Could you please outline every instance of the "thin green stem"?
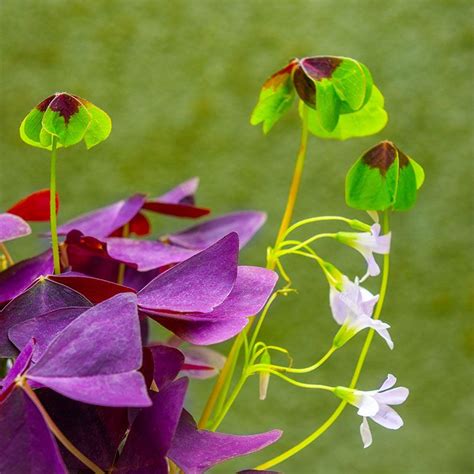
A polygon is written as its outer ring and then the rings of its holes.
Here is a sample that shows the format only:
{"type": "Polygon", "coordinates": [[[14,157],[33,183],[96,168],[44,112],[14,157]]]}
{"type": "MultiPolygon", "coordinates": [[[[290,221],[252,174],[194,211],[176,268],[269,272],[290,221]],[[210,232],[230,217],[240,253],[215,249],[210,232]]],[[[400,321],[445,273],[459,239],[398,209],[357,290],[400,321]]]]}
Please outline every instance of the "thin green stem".
{"type": "Polygon", "coordinates": [[[315,363],[310,366],[301,368],[296,368],[274,365],[256,364],[251,368],[268,368],[289,373],[308,373],[313,371],[317,369],[326,362],[337,349],[337,348],[333,346],[328,350],[324,356],[315,363]]]}
{"type": "MultiPolygon", "coordinates": [[[[123,284],[125,276],[126,265],[124,263],[120,263],[119,265],[117,279],[117,283],[121,285],[123,284]]],[[[128,223],[124,225],[122,232],[122,237],[124,238],[128,238],[130,234],[130,224],[128,223]]]]}
{"type": "MultiPolygon", "coordinates": [[[[283,235],[289,227],[292,217],[301,181],[307,149],[308,137],[308,115],[306,106],[303,111],[301,140],[286,206],[285,210],[276,239],[275,247],[277,247],[281,241],[283,235]]],[[[226,383],[226,379],[230,375],[232,367],[234,363],[234,358],[238,358],[243,341],[240,337],[236,338],[230,351],[225,364],[219,375],[207,401],[202,415],[199,421],[198,428],[205,428],[220,394],[226,383]]],[[[251,317],[246,327],[243,331],[246,336],[253,323],[254,317],[251,317]]],[[[274,270],[276,264],[275,260],[267,263],[267,268],[274,270]]]]}
{"type": "Polygon", "coordinates": [[[314,242],[323,238],[335,238],[337,234],[333,233],[323,233],[314,236],[306,240],[301,242],[293,247],[290,248],[285,250],[278,251],[277,254],[279,256],[290,254],[295,251],[305,247],[314,242]]]}
{"type": "Polygon", "coordinates": [[[243,373],[240,378],[230,396],[226,402],[223,408],[214,421],[210,427],[210,431],[215,431],[219,426],[225,417],[244,385],[247,378],[246,374],[243,373]]]}
{"type": "Polygon", "coordinates": [[[290,224],[292,218],[295,205],[301,181],[307,149],[308,135],[308,115],[306,106],[303,110],[301,140],[296,163],[285,210],[276,239],[275,248],[283,240],[283,236],[287,230],[290,224]]]}
{"type": "MultiPolygon", "coordinates": [[[[262,470],[268,469],[279,464],[296,454],[317,439],[329,429],[335,422],[343,411],[347,404],[347,401],[342,401],[335,410],[325,422],[306,438],[296,445],[278,456],[254,468],[262,470]]],[[[380,317],[387,292],[388,284],[390,260],[390,254],[386,254],[384,257],[383,271],[380,292],[380,296],[374,312],[373,319],[376,320],[380,317]]],[[[374,330],[370,328],[358,359],[349,387],[354,389],[358,381],[372,341],[374,336],[374,330]]],[[[387,234],[389,230],[389,215],[387,210],[384,214],[383,230],[387,234]]]]}
{"type": "MultiPolygon", "coordinates": [[[[284,234],[283,237],[283,241],[291,233],[297,229],[303,226],[313,223],[327,221],[341,221],[350,224],[353,220],[340,216],[318,216],[316,217],[304,219],[290,226],[284,234]]],[[[370,225],[369,228],[370,230],[370,225]]]]}
{"type": "MultiPolygon", "coordinates": [[[[221,413],[228,393],[230,389],[232,380],[234,375],[237,364],[237,358],[234,358],[231,365],[230,369],[229,374],[221,391],[214,410],[217,415],[221,413]]],[[[237,337],[241,337],[240,335],[237,337]]]]}
{"type": "Polygon", "coordinates": [[[5,244],[4,243],[0,243],[0,251],[2,252],[6,259],[8,266],[10,266],[14,265],[14,261],[5,244]]]}
{"type": "Polygon", "coordinates": [[[265,470],[277,465],[291,457],[306,447],[323,434],[337,419],[343,411],[348,402],[342,401],[328,419],[314,432],[309,436],[301,442],[287,451],[276,457],[262,464],[259,465],[254,469],[259,470],[265,470]]]}
{"type": "Polygon", "coordinates": [[[53,136],[52,141],[51,159],[50,176],[50,221],[52,245],[54,268],[54,274],[61,274],[60,260],[59,247],[57,231],[56,187],[56,173],[57,151],[57,137],[53,136]]]}
{"type": "Polygon", "coordinates": [[[288,377],[281,373],[275,370],[267,368],[258,368],[258,370],[255,370],[256,366],[254,366],[247,371],[248,375],[261,372],[268,373],[272,374],[297,387],[309,389],[317,389],[329,391],[334,392],[334,387],[318,384],[313,384],[300,382],[288,377]]]}
{"type": "Polygon", "coordinates": [[[278,295],[278,291],[275,291],[270,297],[265,306],[261,314],[258,319],[255,329],[254,329],[250,343],[250,348],[253,348],[258,336],[260,330],[267,314],[270,307],[278,295]]]}

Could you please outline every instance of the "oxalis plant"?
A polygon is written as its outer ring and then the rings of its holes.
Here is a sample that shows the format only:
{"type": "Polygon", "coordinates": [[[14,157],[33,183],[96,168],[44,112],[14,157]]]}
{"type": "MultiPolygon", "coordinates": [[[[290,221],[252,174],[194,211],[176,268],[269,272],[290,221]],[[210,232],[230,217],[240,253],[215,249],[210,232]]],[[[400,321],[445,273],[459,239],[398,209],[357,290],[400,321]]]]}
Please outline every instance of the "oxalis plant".
{"type": "Polygon", "coordinates": [[[363,390],[357,385],[375,332],[393,349],[388,324],[380,319],[388,286],[391,234],[390,213],[411,209],[424,179],[422,167],[390,141],[384,141],[363,152],[347,173],[345,195],[348,206],[369,213],[366,220],[341,216],[314,216],[294,223],[292,219],[310,136],[341,140],[378,133],[387,122],[383,98],[366,66],[350,58],[324,56],[293,60],[265,81],[250,122],[268,132],[297,99],[302,128],[301,140],[285,211],[274,244],[267,249],[265,268],[238,265],[239,251],[264,224],[265,214],[254,211],[233,212],[154,239],[143,238],[152,232],[148,212],[196,220],[211,212],[195,203],[198,179],[193,178],[156,197],[137,194],[57,225],[56,169],[58,158],[68,153],[65,149],[83,141],[88,149],[108,138],[112,122],[105,112],[87,100],[68,93],[57,93],[40,102],[23,120],[19,133],[24,142],[50,153],[50,187],[33,193],[0,214],[0,359],[0,473],[125,472],[200,473],[234,457],[247,455],[278,441],[282,433],[278,430],[240,435],[216,432],[250,377],[259,377],[259,398],[265,400],[271,377],[276,377],[297,388],[328,392],[342,401],[326,421],[295,446],[246,472],[267,471],[310,445],[329,429],[348,405],[354,405],[362,419],[359,431],[365,448],[372,444],[371,421],[390,429],[399,429],[404,423],[392,406],[405,402],[409,389],[395,386],[397,378],[389,374],[378,389],[363,390]],[[280,297],[296,297],[294,285],[286,267],[288,258],[304,258],[315,264],[329,285],[329,309],[338,327],[325,354],[315,354],[312,365],[299,367],[297,354],[259,338],[261,328],[280,297]],[[361,331],[367,333],[351,379],[338,386],[323,385],[316,371],[361,331]],[[15,264],[4,242],[31,234],[30,221],[50,221],[50,232],[40,237],[52,241],[49,250],[15,264]],[[330,238],[361,253],[367,263],[358,276],[350,277],[318,252],[318,242],[330,238]],[[202,379],[216,376],[216,381],[198,423],[184,407],[189,379],[202,379]],[[148,327],[157,323],[171,333],[166,341],[151,342],[148,327]],[[206,346],[235,338],[227,358],[206,346]],[[372,294],[364,286],[368,278],[380,278],[379,294],[372,294]],[[323,222],[337,227],[333,232],[315,233],[323,222]],[[382,270],[375,258],[383,254],[382,270]],[[306,381],[314,371],[315,384],[306,381]]]}

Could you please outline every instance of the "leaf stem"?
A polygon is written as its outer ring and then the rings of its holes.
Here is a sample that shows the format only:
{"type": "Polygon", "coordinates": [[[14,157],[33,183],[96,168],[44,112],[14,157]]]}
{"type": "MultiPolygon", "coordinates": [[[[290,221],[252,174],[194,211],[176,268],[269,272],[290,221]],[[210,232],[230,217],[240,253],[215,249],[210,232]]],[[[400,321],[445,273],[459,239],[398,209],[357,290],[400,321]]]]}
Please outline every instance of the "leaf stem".
{"type": "Polygon", "coordinates": [[[10,266],[14,265],[14,261],[11,256],[5,244],[4,243],[0,243],[0,251],[2,252],[6,259],[8,266],[10,266]]]}
{"type": "MultiPolygon", "coordinates": [[[[295,446],[276,457],[256,467],[255,469],[262,470],[268,469],[279,464],[296,454],[317,439],[331,427],[343,411],[347,404],[347,401],[342,401],[326,421],[312,433],[295,446]]],[[[370,328],[358,359],[349,387],[354,389],[358,381],[372,341],[374,336],[374,330],[370,328]]],[[[376,320],[380,317],[386,295],[388,284],[390,260],[390,254],[386,254],[384,257],[383,272],[379,299],[374,312],[373,319],[376,320]]],[[[387,210],[384,214],[383,230],[387,234],[389,230],[389,215],[387,210]]]]}
{"type": "MultiPolygon", "coordinates": [[[[285,210],[276,239],[275,248],[279,245],[284,234],[287,230],[292,217],[301,181],[307,149],[308,135],[308,116],[306,108],[304,108],[302,120],[302,127],[301,140],[286,206],[285,210]]],[[[246,336],[253,323],[255,316],[249,318],[249,322],[240,335],[235,340],[229,353],[225,364],[219,375],[208,399],[198,425],[201,429],[205,428],[211,415],[220,393],[225,386],[227,377],[231,375],[234,363],[234,359],[238,358],[243,341],[242,334],[246,336]]],[[[267,268],[273,270],[276,264],[275,260],[267,263],[267,268]]]]}
{"type": "Polygon", "coordinates": [[[30,399],[35,405],[43,417],[49,429],[65,448],[91,470],[96,474],[104,474],[104,471],[75,447],[64,435],[49,415],[39,399],[25,380],[20,386],[26,393],[30,399]]]}
{"type": "Polygon", "coordinates": [[[285,210],[276,239],[275,247],[281,242],[290,224],[292,218],[295,205],[301,181],[307,149],[308,133],[308,116],[307,109],[306,106],[303,110],[302,125],[302,130],[300,146],[298,153],[295,167],[285,210]]]}
{"type": "MultiPolygon", "coordinates": [[[[125,274],[126,266],[123,262],[119,264],[119,265],[117,277],[117,283],[121,285],[123,285],[125,274]]],[[[130,223],[128,223],[124,225],[122,232],[122,238],[128,238],[130,234],[130,223]]]]}
{"type": "Polygon", "coordinates": [[[50,221],[52,245],[54,268],[54,274],[61,274],[59,248],[57,231],[56,200],[56,173],[57,151],[57,137],[53,135],[52,140],[51,160],[50,175],[50,221]]]}

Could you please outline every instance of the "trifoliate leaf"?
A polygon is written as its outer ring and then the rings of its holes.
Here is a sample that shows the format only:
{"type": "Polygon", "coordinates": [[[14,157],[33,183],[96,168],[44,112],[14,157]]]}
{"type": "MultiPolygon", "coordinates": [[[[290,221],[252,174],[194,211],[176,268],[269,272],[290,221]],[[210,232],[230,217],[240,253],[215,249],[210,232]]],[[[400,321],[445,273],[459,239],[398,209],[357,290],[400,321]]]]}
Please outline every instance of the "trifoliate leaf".
{"type": "Polygon", "coordinates": [[[397,148],[390,142],[384,141],[369,150],[360,158],[356,162],[350,169],[346,178],[346,201],[349,206],[357,209],[366,210],[375,210],[382,211],[392,206],[395,202],[397,194],[397,190],[399,171],[399,160],[397,148]]]}
{"type": "Polygon", "coordinates": [[[25,118],[20,125],[20,136],[27,144],[37,147],[52,150],[52,136],[56,136],[56,147],[66,147],[74,145],[83,139],[89,149],[107,138],[111,130],[111,119],[106,113],[90,102],[77,96],[66,93],[57,93],[40,102],[25,118]]]}

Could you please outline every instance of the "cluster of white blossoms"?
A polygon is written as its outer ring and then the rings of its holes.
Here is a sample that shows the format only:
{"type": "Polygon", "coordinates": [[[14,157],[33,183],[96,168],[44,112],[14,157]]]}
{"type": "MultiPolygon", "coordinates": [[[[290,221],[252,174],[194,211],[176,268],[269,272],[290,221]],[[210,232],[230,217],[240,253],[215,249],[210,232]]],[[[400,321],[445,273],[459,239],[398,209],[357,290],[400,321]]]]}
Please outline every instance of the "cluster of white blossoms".
{"type": "MultiPolygon", "coordinates": [[[[379,295],[374,295],[359,284],[369,276],[376,276],[380,274],[380,269],[373,254],[389,254],[391,234],[380,235],[381,228],[377,221],[371,228],[371,232],[356,233],[352,232],[341,232],[337,234],[337,240],[355,249],[363,255],[367,263],[367,273],[360,281],[357,277],[353,282],[345,274],[338,278],[336,282],[331,283],[329,299],[332,314],[335,320],[341,327],[334,338],[333,347],[339,348],[363,329],[370,328],[376,331],[385,341],[391,350],[394,344],[388,331],[390,326],[386,323],[372,317],[376,305],[379,299],[379,295]]],[[[372,444],[372,437],[367,417],[388,429],[397,429],[403,426],[403,419],[388,405],[397,405],[403,403],[409,395],[409,390],[405,387],[392,388],[396,382],[396,378],[392,375],[388,375],[387,379],[378,390],[364,391],[343,387],[336,387],[334,391],[335,395],[358,408],[358,414],[364,418],[359,430],[365,448],[372,444]]]]}

